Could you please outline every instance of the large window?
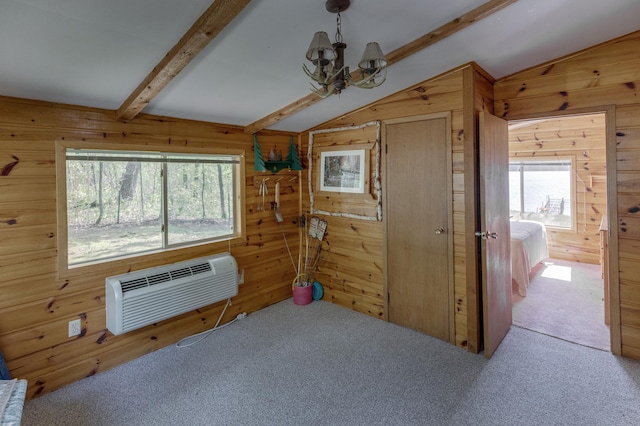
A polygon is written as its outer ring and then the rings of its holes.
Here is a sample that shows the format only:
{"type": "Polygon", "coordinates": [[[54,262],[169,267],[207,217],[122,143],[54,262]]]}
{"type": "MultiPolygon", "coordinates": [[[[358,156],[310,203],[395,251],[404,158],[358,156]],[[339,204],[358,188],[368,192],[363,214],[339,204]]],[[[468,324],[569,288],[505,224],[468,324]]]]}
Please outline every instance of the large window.
{"type": "Polygon", "coordinates": [[[571,159],[537,159],[533,160],[509,161],[510,214],[512,218],[540,221],[551,227],[572,229],[574,227],[573,178],[572,163],[571,159]]]}
{"type": "Polygon", "coordinates": [[[95,150],[66,148],[65,155],[67,266],[72,267],[94,262],[231,238],[239,235],[239,204],[240,155],[231,155],[95,150]]]}

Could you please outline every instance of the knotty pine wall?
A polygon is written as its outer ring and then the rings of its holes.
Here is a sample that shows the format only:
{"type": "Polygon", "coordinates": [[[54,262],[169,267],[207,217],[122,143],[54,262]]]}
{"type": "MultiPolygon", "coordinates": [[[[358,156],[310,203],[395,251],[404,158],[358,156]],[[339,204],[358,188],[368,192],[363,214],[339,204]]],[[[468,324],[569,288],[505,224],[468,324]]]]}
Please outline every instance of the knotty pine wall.
{"type": "Polygon", "coordinates": [[[539,158],[569,157],[574,159],[575,173],[573,180],[576,198],[572,208],[576,213],[576,229],[572,231],[547,227],[547,233],[550,257],[560,259],[595,264],[600,264],[600,241],[599,230],[601,221],[607,207],[606,162],[606,142],[604,114],[590,114],[536,121],[528,125],[517,124],[509,130],[509,154],[511,160],[539,158]]]}
{"type": "Polygon", "coordinates": [[[621,352],[625,356],[640,359],[640,88],[640,32],[636,32],[557,60],[537,66],[498,80],[494,87],[496,115],[508,118],[579,112],[583,109],[599,109],[611,106],[615,117],[615,157],[616,181],[609,183],[609,189],[614,188],[616,196],[609,195],[615,202],[610,208],[609,213],[614,222],[609,245],[611,251],[618,250],[618,257],[611,260],[610,269],[613,275],[611,282],[612,315],[611,330],[614,342],[616,338],[621,342],[620,349],[613,345],[612,350],[621,352]],[[614,284],[619,280],[619,290],[614,284]]]}
{"type": "MultiPolygon", "coordinates": [[[[116,262],[79,276],[62,279],[57,275],[55,140],[103,142],[108,150],[124,143],[155,145],[160,149],[169,149],[173,146],[205,147],[212,146],[245,150],[246,170],[246,238],[230,248],[246,277],[222,322],[229,321],[241,312],[252,312],[292,296],[290,284],[295,275],[283,239],[272,210],[258,211],[258,187],[254,178],[263,176],[253,171],[253,138],[238,127],[143,115],[126,124],[115,120],[115,112],[10,98],[0,98],[0,211],[0,347],[13,377],[29,379],[28,398],[34,397],[118,365],[175,342],[184,337],[213,327],[223,308],[223,302],[116,337],[106,330],[105,305],[105,276],[227,251],[228,243],[210,244],[116,262]],[[82,336],[68,338],[68,321],[79,318],[82,323],[82,336]],[[12,169],[4,166],[19,161],[12,169]]],[[[281,173],[281,208],[285,221],[282,226],[293,252],[297,257],[298,237],[297,221],[299,209],[298,172],[281,173]]],[[[290,134],[278,132],[262,132],[259,136],[263,154],[275,146],[287,155],[290,134]]],[[[271,199],[276,178],[267,174],[271,199]]]]}
{"type": "MultiPolygon", "coordinates": [[[[315,279],[323,284],[325,292],[324,299],[382,319],[384,313],[382,299],[382,256],[381,223],[377,221],[328,216],[321,214],[314,215],[328,221],[327,234],[322,246],[321,262],[315,279]]],[[[341,212],[354,215],[377,218],[377,197],[369,195],[323,193],[318,191],[316,180],[318,175],[320,150],[333,147],[348,149],[354,145],[376,144],[377,126],[368,126],[360,129],[344,130],[314,135],[313,145],[312,173],[314,180],[314,209],[334,213],[341,212]]],[[[367,152],[371,166],[368,182],[373,182],[375,173],[376,149],[374,147],[367,152]]],[[[309,192],[307,183],[303,192],[305,196],[304,211],[309,213],[309,192]]],[[[304,136],[304,152],[308,153],[308,137],[304,136]]],[[[309,176],[307,168],[304,173],[306,180],[309,176]]],[[[371,194],[375,193],[371,185],[371,194]]]]}
{"type": "MultiPolygon", "coordinates": [[[[372,121],[428,114],[447,111],[451,112],[452,133],[454,244],[455,324],[455,344],[474,352],[479,352],[479,314],[477,294],[477,248],[473,232],[475,225],[476,200],[474,188],[477,117],[480,110],[493,111],[491,82],[476,64],[469,64],[380,100],[368,106],[330,121],[310,130],[333,129],[361,125],[372,121]]],[[[327,234],[323,246],[323,256],[316,278],[324,287],[326,300],[381,319],[385,318],[383,254],[383,222],[324,215],[318,215],[328,222],[327,234]]],[[[374,127],[362,131],[336,132],[321,139],[314,138],[314,147],[318,144],[345,146],[371,141],[375,134],[374,127]]],[[[322,200],[325,206],[329,203],[331,212],[341,211],[372,215],[373,209],[371,203],[361,203],[360,209],[354,209],[352,200],[348,206],[340,196],[322,200]]],[[[309,192],[306,184],[303,188],[303,210],[309,212],[309,192]]],[[[302,152],[308,152],[308,131],[302,135],[302,152]]],[[[427,183],[416,182],[416,188],[427,183]]],[[[305,170],[303,180],[307,181],[308,176],[305,170]]]]}

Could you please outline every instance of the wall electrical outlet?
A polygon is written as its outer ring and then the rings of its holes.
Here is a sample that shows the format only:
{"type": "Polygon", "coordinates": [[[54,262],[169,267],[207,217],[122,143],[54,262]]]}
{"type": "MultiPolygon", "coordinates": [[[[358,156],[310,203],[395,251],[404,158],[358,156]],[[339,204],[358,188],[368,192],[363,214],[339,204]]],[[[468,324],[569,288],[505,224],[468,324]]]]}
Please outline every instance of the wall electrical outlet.
{"type": "Polygon", "coordinates": [[[69,321],[68,328],[68,333],[69,337],[77,336],[81,334],[81,322],[80,318],[75,320],[69,321]]]}

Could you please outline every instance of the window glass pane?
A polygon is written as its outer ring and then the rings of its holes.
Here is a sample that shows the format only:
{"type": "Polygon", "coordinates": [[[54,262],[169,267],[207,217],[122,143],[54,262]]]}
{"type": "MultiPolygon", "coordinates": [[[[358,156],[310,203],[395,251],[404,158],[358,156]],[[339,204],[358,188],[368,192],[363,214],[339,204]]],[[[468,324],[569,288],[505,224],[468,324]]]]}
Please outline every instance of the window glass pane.
{"type": "Polygon", "coordinates": [[[172,162],[167,164],[168,186],[168,239],[169,245],[179,244],[231,235],[233,234],[233,168],[232,164],[192,163],[184,163],[172,162]]]}
{"type": "Polygon", "coordinates": [[[521,203],[520,184],[520,172],[518,167],[514,172],[510,166],[509,173],[509,187],[510,195],[509,199],[510,215],[511,218],[520,218],[521,203]]]}
{"type": "Polygon", "coordinates": [[[68,159],[66,182],[67,189],[68,263],[71,265],[162,248],[161,219],[161,195],[160,164],[156,163],[128,161],[101,161],[68,159]]]}
{"type": "Polygon", "coordinates": [[[67,149],[66,154],[66,169],[68,265],[75,266],[80,264],[166,249],[172,246],[230,238],[238,234],[233,225],[237,222],[234,190],[241,157],[234,155],[209,155],[148,152],[67,149]]]}
{"type": "Polygon", "coordinates": [[[571,175],[570,170],[560,171],[528,171],[525,165],[524,180],[524,189],[525,215],[530,216],[535,214],[536,219],[550,226],[564,227],[571,228],[571,175]]]}
{"type": "Polygon", "coordinates": [[[511,163],[509,168],[510,188],[510,212],[512,217],[543,222],[547,225],[554,227],[571,228],[573,224],[571,206],[571,182],[572,178],[571,163],[566,161],[546,161],[541,160],[529,162],[525,161],[511,163]]]}

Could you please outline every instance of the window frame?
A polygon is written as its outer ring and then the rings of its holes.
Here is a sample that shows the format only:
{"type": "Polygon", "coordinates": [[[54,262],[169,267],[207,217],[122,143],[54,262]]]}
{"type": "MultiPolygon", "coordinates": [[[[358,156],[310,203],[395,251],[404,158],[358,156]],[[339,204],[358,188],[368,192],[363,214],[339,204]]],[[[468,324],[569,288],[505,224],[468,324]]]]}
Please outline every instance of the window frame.
{"type": "Polygon", "coordinates": [[[218,251],[223,248],[242,243],[246,235],[245,168],[245,151],[240,149],[214,148],[177,147],[161,145],[111,144],[58,140],[55,143],[56,173],[57,237],[58,277],[63,278],[85,274],[89,271],[108,270],[119,267],[121,265],[144,264],[150,261],[155,263],[161,259],[166,263],[183,259],[169,260],[163,260],[188,251],[194,252],[194,257],[205,255],[213,250],[218,251]],[[216,240],[198,241],[191,243],[184,243],[149,251],[97,260],[71,266],[68,262],[68,237],[66,171],[67,151],[73,149],[136,152],[146,152],[180,154],[223,155],[240,157],[235,175],[233,203],[234,213],[234,231],[232,235],[216,240]]]}
{"type": "MultiPolygon", "coordinates": [[[[570,162],[570,190],[571,198],[570,202],[571,216],[570,220],[571,226],[569,227],[563,227],[545,224],[545,228],[550,228],[555,231],[577,233],[577,221],[578,213],[576,209],[577,205],[577,200],[576,179],[577,172],[575,168],[575,156],[568,156],[539,156],[522,158],[516,157],[510,157],[508,166],[511,167],[512,163],[523,163],[538,162],[542,163],[547,162],[570,162]]],[[[522,191],[523,182],[521,180],[520,185],[520,199],[521,207],[523,202],[522,191]]],[[[521,217],[515,220],[527,220],[521,217]]]]}

